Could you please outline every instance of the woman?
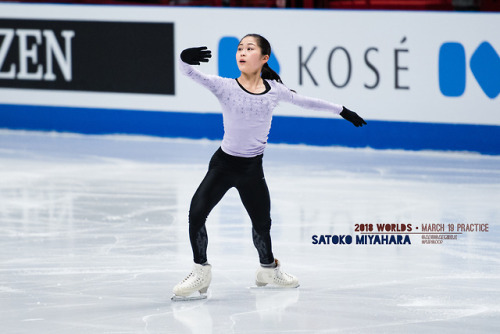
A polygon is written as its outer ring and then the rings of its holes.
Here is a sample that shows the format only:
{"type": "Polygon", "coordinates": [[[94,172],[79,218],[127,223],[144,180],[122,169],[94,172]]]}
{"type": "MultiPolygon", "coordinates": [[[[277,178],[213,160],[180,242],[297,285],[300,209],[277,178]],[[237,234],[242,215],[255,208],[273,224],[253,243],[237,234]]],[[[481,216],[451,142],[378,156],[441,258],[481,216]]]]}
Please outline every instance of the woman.
{"type": "Polygon", "coordinates": [[[211,266],[208,262],[206,253],[208,240],[205,224],[208,215],[229,189],[235,186],[251,219],[253,241],[259,255],[260,266],[256,274],[256,286],[263,286],[270,284],[280,287],[293,288],[299,285],[297,278],[282,271],[279,261],[273,257],[270,233],[271,224],[270,209],[270,198],[262,167],[262,159],[270,129],[273,109],[282,101],[291,103],[305,108],[330,111],[340,115],[351,122],[357,127],[367,123],[355,113],[340,105],[299,95],[287,88],[282,82],[278,74],[267,65],[271,52],[270,43],[263,37],[256,34],[248,34],[240,41],[236,55],[236,59],[241,75],[236,80],[201,73],[193,66],[209,60],[211,53],[206,47],[191,48],[184,50],[181,54],[180,68],[182,73],[209,89],[219,99],[223,112],[224,135],[221,145],[211,159],[208,172],[193,197],[189,213],[189,233],[195,264],[192,272],[180,283],[174,287],[174,298],[186,298],[198,290],[202,296],[208,289],[211,279],[211,266]]]}

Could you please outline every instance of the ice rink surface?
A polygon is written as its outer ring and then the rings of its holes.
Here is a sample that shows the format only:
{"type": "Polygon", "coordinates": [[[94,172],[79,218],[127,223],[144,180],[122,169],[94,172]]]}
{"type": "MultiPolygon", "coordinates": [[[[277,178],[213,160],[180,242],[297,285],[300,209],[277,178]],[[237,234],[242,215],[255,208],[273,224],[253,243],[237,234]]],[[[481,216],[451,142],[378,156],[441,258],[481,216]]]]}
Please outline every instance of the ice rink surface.
{"type": "Polygon", "coordinates": [[[190,199],[206,171],[209,159],[218,146],[218,142],[118,136],[94,136],[12,131],[2,130],[0,134],[0,321],[2,333],[401,333],[499,333],[500,323],[500,157],[464,153],[387,151],[383,150],[270,145],[265,152],[264,166],[272,200],[274,253],[287,271],[299,277],[301,287],[291,290],[250,290],[259,261],[252,242],[250,222],[235,190],[231,189],[208,218],[209,260],[213,267],[213,278],[208,300],[189,302],[171,302],[172,287],[189,273],[192,263],[187,231],[187,217],[190,199]],[[411,245],[356,244],[355,224],[385,224],[412,225],[411,245]],[[412,233],[425,224],[451,224],[455,229],[461,224],[488,224],[489,232],[465,232],[440,244],[423,244],[422,234],[412,233]],[[313,244],[313,235],[351,235],[352,244],[313,244]]]}

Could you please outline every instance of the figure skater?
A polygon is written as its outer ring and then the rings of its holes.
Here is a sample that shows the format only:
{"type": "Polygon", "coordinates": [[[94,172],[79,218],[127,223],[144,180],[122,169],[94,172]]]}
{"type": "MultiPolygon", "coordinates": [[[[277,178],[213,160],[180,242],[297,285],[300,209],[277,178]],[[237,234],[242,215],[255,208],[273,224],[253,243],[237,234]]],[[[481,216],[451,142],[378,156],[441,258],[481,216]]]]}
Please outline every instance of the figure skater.
{"type": "Polygon", "coordinates": [[[192,199],[189,212],[189,234],[194,260],[194,267],[191,273],[181,282],[174,287],[174,299],[187,299],[199,290],[201,298],[206,298],[206,293],[211,281],[211,267],[207,259],[208,238],[205,223],[210,212],[230,188],[235,187],[239,193],[241,200],[251,219],[253,242],[258,252],[260,263],[255,280],[257,286],[273,285],[284,288],[294,288],[299,286],[298,278],[283,271],[280,262],[273,256],[270,233],[271,226],[270,207],[270,197],[262,166],[263,155],[271,125],[273,109],[282,101],[291,103],[305,108],[332,112],[351,122],[357,127],[363,126],[366,122],[354,112],[340,105],[317,99],[302,96],[286,87],[277,73],[271,69],[267,63],[271,54],[270,43],[263,37],[256,34],[249,34],[241,39],[236,54],[236,61],[241,74],[237,79],[233,79],[204,74],[194,67],[202,62],[208,62],[212,52],[205,47],[188,48],[181,52],[179,63],[181,72],[210,90],[218,99],[222,107],[224,134],[220,148],[215,152],[210,161],[208,171],[192,199]]]}

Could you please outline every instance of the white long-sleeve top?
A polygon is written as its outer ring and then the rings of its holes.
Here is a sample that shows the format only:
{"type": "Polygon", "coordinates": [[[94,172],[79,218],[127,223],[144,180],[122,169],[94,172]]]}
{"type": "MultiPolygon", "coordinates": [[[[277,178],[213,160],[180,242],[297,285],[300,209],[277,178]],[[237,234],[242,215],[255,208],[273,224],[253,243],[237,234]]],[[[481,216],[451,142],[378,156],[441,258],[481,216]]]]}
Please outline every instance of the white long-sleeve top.
{"type": "Polygon", "coordinates": [[[272,113],[275,107],[282,101],[290,103],[309,109],[330,111],[338,115],[342,110],[342,106],[322,100],[299,95],[290,90],[284,85],[273,80],[264,80],[267,90],[259,94],[250,93],[241,86],[237,80],[202,73],[193,66],[185,63],[179,59],[179,64],[181,72],[210,90],[218,99],[222,108],[224,132],[221,148],[225,153],[239,157],[254,157],[263,153],[266,146],[272,120],[272,113]]]}

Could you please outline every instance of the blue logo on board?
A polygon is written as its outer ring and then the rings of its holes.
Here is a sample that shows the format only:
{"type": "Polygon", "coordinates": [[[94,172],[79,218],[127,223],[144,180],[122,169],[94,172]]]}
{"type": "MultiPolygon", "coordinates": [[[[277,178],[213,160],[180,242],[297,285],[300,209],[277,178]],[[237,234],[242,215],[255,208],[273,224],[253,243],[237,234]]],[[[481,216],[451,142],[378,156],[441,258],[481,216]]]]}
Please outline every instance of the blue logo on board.
{"type": "MultiPolygon", "coordinates": [[[[466,86],[466,78],[467,62],[465,49],[463,45],[457,42],[448,42],[441,45],[439,53],[439,86],[443,95],[451,97],[456,97],[460,96],[464,93],[466,86]]],[[[482,90],[491,99],[496,98],[500,92],[500,57],[490,43],[484,42],[479,45],[470,58],[469,66],[471,71],[482,90]]]]}
{"type": "MultiPolygon", "coordinates": [[[[218,72],[219,76],[230,78],[236,78],[240,76],[240,72],[237,66],[236,59],[236,53],[239,43],[239,39],[235,37],[231,36],[227,36],[220,39],[218,49],[218,72]]],[[[273,51],[268,62],[269,65],[275,72],[280,73],[280,68],[279,63],[273,51]]]]}

